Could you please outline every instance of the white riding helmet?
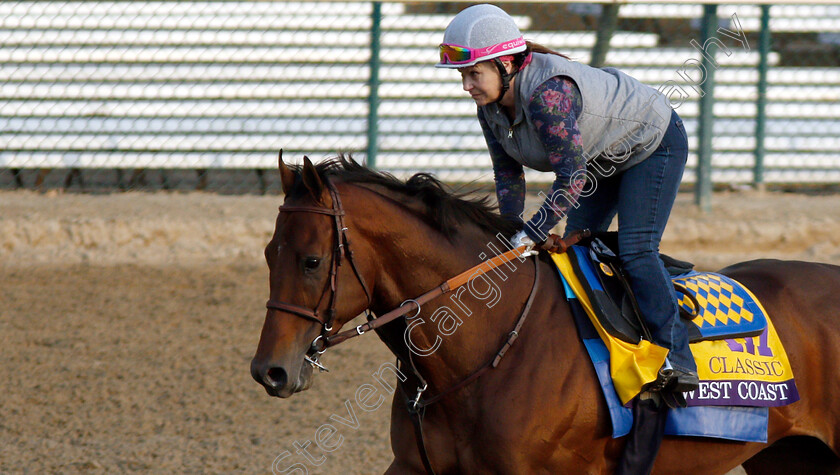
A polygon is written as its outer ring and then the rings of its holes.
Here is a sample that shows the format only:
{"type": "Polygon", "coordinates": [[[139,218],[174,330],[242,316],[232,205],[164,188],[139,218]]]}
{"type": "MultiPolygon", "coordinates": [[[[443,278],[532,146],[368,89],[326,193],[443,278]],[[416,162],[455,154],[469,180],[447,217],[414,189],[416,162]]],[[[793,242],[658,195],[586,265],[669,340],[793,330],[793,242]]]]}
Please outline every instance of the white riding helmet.
{"type": "Polygon", "coordinates": [[[503,10],[493,5],[487,4],[481,4],[466,8],[456,15],[445,30],[443,42],[440,46],[440,61],[435,67],[450,68],[460,68],[474,65],[479,62],[488,60],[502,56],[515,54],[526,50],[526,42],[512,17],[503,10]]]}

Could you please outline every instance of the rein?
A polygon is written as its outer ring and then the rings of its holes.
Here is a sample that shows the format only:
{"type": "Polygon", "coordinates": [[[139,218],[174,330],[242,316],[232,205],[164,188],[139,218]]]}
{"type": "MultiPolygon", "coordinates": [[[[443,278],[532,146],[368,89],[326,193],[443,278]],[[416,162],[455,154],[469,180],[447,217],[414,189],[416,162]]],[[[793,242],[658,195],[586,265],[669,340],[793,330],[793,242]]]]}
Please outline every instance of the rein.
{"type": "Polygon", "coordinates": [[[522,257],[526,249],[526,245],[508,251],[469,269],[446,281],[439,286],[413,299],[405,300],[398,308],[394,309],[351,330],[347,330],[325,338],[323,342],[323,347],[317,350],[322,350],[380,327],[415,310],[415,317],[421,310],[422,305],[438,297],[466,284],[479,276],[513,260],[522,257]]]}

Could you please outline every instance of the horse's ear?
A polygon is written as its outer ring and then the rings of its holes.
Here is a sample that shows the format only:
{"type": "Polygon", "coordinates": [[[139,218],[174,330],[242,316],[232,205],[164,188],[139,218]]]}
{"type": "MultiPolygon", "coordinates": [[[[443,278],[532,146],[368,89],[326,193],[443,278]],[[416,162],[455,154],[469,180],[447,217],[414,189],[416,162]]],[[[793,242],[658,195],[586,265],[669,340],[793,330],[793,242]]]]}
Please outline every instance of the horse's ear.
{"type": "Polygon", "coordinates": [[[281,175],[281,181],[283,193],[287,195],[291,192],[295,179],[295,175],[293,171],[287,167],[282,158],[283,151],[281,148],[278,160],[279,164],[279,168],[281,175]]]}
{"type": "Polygon", "coordinates": [[[322,198],[324,187],[322,180],[321,180],[315,167],[307,156],[304,156],[304,164],[302,170],[302,179],[304,184],[309,191],[313,198],[320,202],[323,201],[322,198]]]}

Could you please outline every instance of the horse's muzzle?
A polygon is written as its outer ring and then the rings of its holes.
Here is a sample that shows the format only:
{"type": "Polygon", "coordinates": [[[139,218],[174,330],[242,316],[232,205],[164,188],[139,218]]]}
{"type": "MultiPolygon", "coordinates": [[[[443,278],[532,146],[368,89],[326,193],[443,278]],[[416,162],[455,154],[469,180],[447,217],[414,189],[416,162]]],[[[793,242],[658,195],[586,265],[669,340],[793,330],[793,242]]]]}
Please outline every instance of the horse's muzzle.
{"type": "Polygon", "coordinates": [[[251,363],[250,369],[252,378],[264,387],[269,395],[277,397],[286,398],[297,392],[307,389],[311,385],[312,373],[312,368],[307,364],[298,365],[296,373],[291,379],[290,374],[283,366],[259,360],[255,357],[251,363]]]}

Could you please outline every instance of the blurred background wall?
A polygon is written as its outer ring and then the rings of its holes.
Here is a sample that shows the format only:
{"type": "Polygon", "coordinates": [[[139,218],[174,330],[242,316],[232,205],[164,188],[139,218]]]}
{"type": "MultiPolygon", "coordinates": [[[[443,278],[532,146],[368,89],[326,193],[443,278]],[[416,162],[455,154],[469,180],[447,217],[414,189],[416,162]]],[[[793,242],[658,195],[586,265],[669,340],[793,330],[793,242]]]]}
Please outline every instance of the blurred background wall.
{"type": "MultiPolygon", "coordinates": [[[[299,162],[305,153],[316,162],[342,151],[399,176],[427,170],[450,182],[493,183],[489,159],[470,98],[461,89],[458,72],[433,68],[443,31],[453,15],[469,3],[210,1],[5,1],[0,4],[0,189],[23,188],[104,191],[124,189],[204,189],[227,193],[277,191],[276,160],[281,147],[287,161],[299,162]]],[[[669,92],[687,128],[691,150],[685,184],[690,188],[706,173],[707,185],[834,186],[840,176],[840,103],[840,72],[837,68],[840,39],[840,3],[778,5],[663,3],[598,4],[558,2],[499,4],[513,15],[526,36],[583,62],[616,67],[652,86],[669,92]],[[698,160],[705,160],[709,168],[698,175],[698,160]]],[[[552,180],[551,176],[529,171],[529,183],[552,180]]]]}

